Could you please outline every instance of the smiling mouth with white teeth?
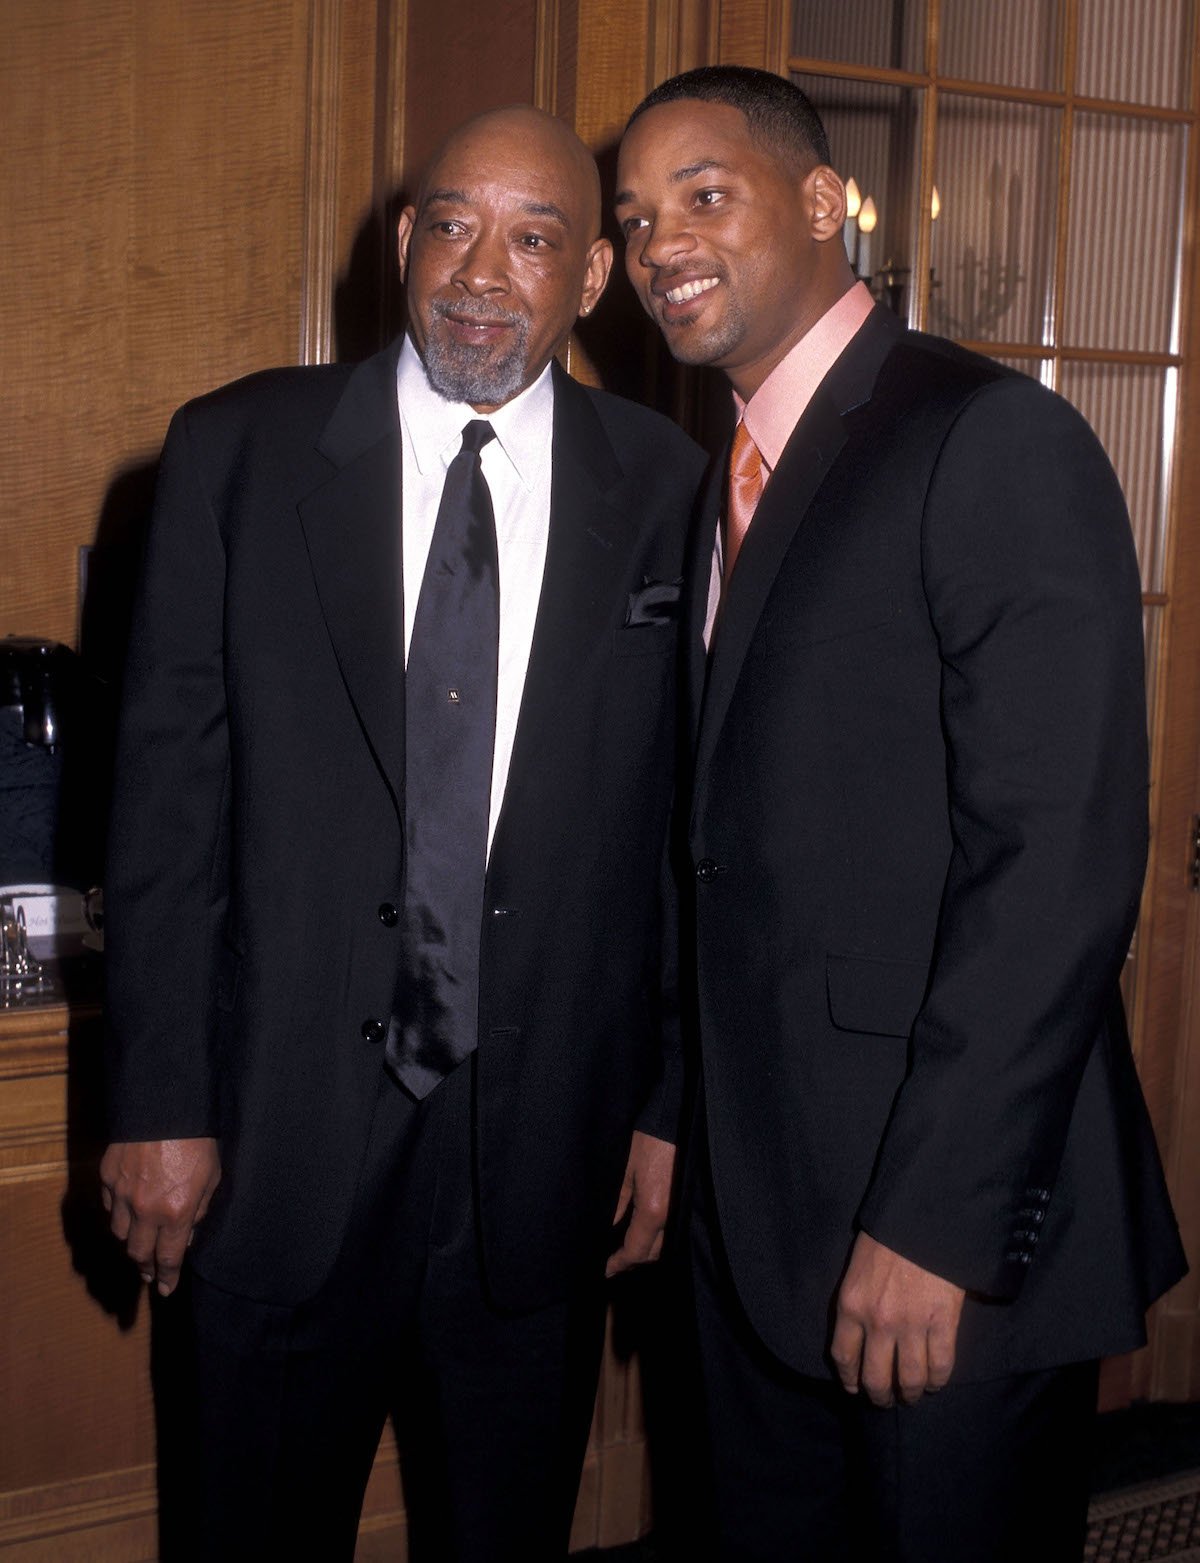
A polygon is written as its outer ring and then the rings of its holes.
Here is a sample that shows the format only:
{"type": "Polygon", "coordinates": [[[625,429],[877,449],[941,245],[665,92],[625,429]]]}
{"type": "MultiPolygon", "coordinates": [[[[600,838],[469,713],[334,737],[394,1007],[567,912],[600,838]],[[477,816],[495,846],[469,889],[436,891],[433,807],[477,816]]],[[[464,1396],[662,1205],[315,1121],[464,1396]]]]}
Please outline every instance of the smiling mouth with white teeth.
{"type": "Polygon", "coordinates": [[[714,276],[684,283],[674,288],[667,290],[664,296],[669,304],[677,304],[691,300],[716,287],[720,279],[714,276]]]}

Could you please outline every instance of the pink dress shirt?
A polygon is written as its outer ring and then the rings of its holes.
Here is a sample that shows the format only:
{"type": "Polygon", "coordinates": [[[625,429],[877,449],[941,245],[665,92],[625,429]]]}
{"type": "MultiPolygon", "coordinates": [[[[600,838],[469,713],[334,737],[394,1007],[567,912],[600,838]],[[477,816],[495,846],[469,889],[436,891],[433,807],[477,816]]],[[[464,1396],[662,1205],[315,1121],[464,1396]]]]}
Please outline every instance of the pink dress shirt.
{"type": "MultiPolygon", "coordinates": [[[[830,308],[775,367],[747,403],[733,392],[735,409],[762,456],[764,490],[793,431],[819,385],[871,313],[875,303],[864,283],[858,281],[830,308]]],[[[704,634],[705,646],[709,644],[719,602],[722,577],[722,532],[717,528],[704,634]]]]}

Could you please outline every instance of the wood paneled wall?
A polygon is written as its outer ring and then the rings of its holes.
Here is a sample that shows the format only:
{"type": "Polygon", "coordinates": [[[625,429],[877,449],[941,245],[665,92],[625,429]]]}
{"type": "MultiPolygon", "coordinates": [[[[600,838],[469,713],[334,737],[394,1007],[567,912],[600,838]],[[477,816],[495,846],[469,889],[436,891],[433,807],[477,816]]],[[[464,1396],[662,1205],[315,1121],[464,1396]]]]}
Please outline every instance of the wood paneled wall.
{"type": "MultiPolygon", "coordinates": [[[[467,114],[510,100],[534,101],[567,117],[604,158],[640,93],[673,70],[714,59],[781,69],[790,40],[780,0],[377,0],[6,0],[0,66],[5,151],[0,163],[0,218],[7,240],[0,298],[5,373],[0,383],[0,629],[75,641],[79,545],[135,537],[149,506],[154,461],[172,408],[190,395],[268,364],[364,356],[395,330],[402,316],[393,258],[396,205],[441,136],[467,114]]],[[[94,1089],[94,1041],[84,1026],[68,1045],[65,1011],[0,1030],[0,1211],[9,1240],[0,1281],[4,1373],[0,1375],[0,1557],[148,1559],[155,1548],[153,1443],[145,1314],[93,1292],[67,1217],[92,1198],[95,1148],[69,1129],[68,1097],[94,1089]]],[[[1200,1001],[1196,1001],[1199,900],[1186,890],[1177,821],[1200,807],[1200,532],[1192,525],[1177,534],[1178,613],[1161,668],[1163,716],[1156,820],[1165,839],[1149,889],[1146,931],[1156,948],[1156,980],[1139,988],[1141,1032],[1157,1039],[1141,1060],[1187,1230],[1200,1237],[1200,1166],[1192,1124],[1200,1107],[1200,1001]]],[[[577,1522],[576,1545],[627,1540],[646,1524],[646,1491],[636,1373],[609,1353],[577,1522]]],[[[1162,1308],[1152,1376],[1156,1393],[1200,1396],[1200,1282],[1190,1281],[1162,1308]]],[[[619,277],[584,345],[644,388],[655,383],[657,343],[632,335],[638,315],[619,277]]],[[[404,1517],[396,1473],[385,1449],[370,1490],[359,1556],[394,1556],[404,1517]]],[[[1195,353],[1183,378],[1182,419],[1197,417],[1195,353]]],[[[1196,441],[1184,441],[1186,492],[1200,495],[1196,441]]],[[[1196,321],[1200,294],[1193,280],[1189,319],[1196,321]]]]}
{"type": "Polygon", "coordinates": [[[78,545],[122,538],[147,510],[150,476],[170,411],[183,399],[257,367],[329,355],[333,279],[354,253],[356,230],[373,212],[378,181],[376,96],[390,84],[378,35],[389,13],[370,0],[75,0],[8,0],[0,74],[6,129],[0,172],[0,211],[8,241],[0,300],[6,371],[0,388],[0,467],[5,475],[0,580],[0,630],[76,639],[78,545]]]}

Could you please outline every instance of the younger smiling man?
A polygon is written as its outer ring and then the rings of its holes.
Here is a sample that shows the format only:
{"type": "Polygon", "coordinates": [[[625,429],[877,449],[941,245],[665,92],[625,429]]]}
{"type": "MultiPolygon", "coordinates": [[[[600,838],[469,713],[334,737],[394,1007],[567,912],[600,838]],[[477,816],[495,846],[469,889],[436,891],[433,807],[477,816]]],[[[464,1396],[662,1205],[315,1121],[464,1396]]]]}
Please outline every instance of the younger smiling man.
{"type": "Polygon", "coordinates": [[[813,107],[791,83],[757,70],[713,66],[665,82],[633,113],[620,152],[617,205],[630,279],[677,359],[724,370],[740,420],[729,457],[716,473],[685,581],[684,632],[697,719],[689,816],[703,1086],[690,1191],[693,1278],[715,1474],[716,1554],[726,1559],[813,1563],[1062,1563],[1081,1554],[1097,1358],[1141,1343],[1144,1308],[1182,1273],[1183,1259],[1125,1035],[1117,984],[1136,914],[1146,838],[1146,763],[1138,570],[1120,492],[1102,451],[1074,409],[1027,378],[903,327],[851,275],[841,238],[845,196],[813,107]]]}
{"type": "Polygon", "coordinates": [[[677,582],[700,452],[663,418],[569,381],[550,361],[605,288],[610,262],[593,159],[563,123],[524,107],[472,120],[442,146],[399,229],[410,333],[365,365],[270,371],[184,407],[167,440],[126,684],[108,881],[112,1141],[101,1170],[114,1230],[149,1280],[170,1294],[192,1237],[188,1298],[198,1354],[200,1453],[192,1528],[199,1558],[352,1558],[363,1491],[386,1411],[399,1409],[413,1557],[492,1563],[555,1558],[564,1553],[591,1411],[603,1325],[603,1276],[657,1257],[671,1176],[679,1078],[669,919],[660,888],[672,774],[677,582]]]}

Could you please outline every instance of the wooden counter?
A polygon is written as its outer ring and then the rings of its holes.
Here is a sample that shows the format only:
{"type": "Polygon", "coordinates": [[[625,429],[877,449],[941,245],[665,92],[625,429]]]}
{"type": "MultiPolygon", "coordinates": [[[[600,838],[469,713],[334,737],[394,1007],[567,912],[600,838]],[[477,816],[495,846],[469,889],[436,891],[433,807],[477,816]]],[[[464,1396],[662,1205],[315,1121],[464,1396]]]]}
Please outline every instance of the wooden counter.
{"type": "MultiPolygon", "coordinates": [[[[99,1201],[96,1167],[101,1146],[99,1006],[95,999],[54,1000],[0,1012],[0,1491],[0,1559],[5,1563],[138,1563],[158,1557],[156,1438],[151,1386],[151,1317],[157,1317],[156,1345],[169,1333],[171,1303],[154,1302],[110,1237],[99,1201]]],[[[574,1549],[635,1540],[648,1526],[648,1489],[637,1365],[617,1357],[609,1341],[572,1538],[574,1549]]],[[[356,1557],[362,1563],[405,1560],[405,1517],[392,1435],[388,1428],[371,1478],[356,1557]]]]}

